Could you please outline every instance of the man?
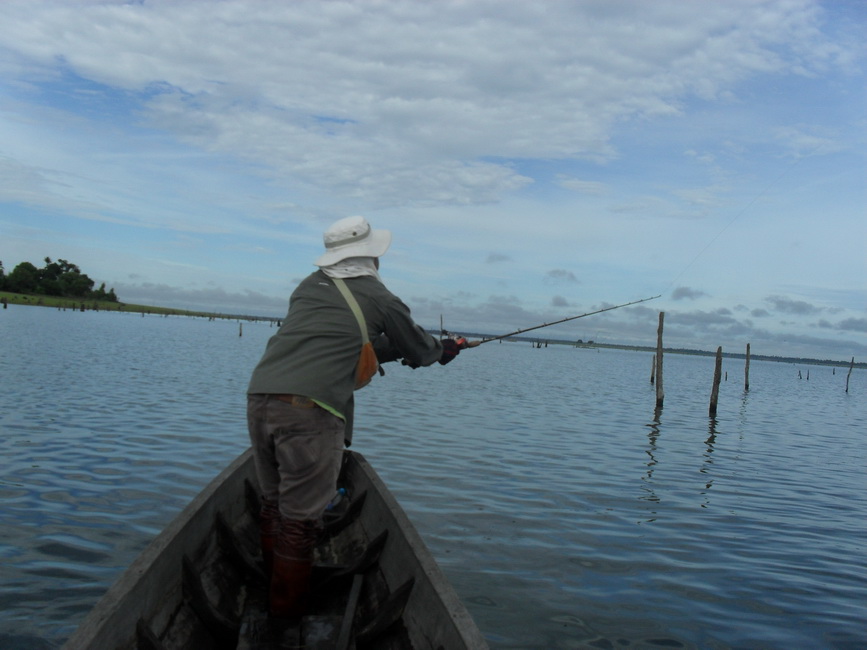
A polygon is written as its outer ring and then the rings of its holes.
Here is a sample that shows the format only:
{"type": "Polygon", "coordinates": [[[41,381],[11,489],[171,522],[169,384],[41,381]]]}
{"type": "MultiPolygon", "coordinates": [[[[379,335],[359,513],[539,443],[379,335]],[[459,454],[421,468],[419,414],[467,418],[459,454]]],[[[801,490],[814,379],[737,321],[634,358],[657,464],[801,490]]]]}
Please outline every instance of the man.
{"type": "Polygon", "coordinates": [[[371,340],[379,363],[401,359],[414,367],[448,363],[458,354],[463,342],[437,340],[412,321],[410,310],[382,284],[378,273],[379,259],[390,246],[391,232],[373,229],[362,216],[339,220],[324,233],[325,253],[314,263],[321,268],[302,281],[290,297],[289,311],[279,331],[269,341],[263,356],[254,371],[248,389],[248,425],[262,496],[260,527],[263,557],[271,575],[269,606],[272,617],[296,618],[304,613],[310,578],[313,548],[322,514],[335,493],[344,444],[351,445],[354,398],[362,342],[371,340]],[[362,323],[368,337],[362,336],[362,323]]]}

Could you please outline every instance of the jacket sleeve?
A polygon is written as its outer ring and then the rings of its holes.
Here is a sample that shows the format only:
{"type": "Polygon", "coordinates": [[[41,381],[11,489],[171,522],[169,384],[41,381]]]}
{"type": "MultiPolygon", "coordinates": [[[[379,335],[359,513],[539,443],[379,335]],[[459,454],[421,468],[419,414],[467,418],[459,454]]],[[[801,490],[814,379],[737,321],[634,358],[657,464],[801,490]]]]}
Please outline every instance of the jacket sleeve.
{"type": "Polygon", "coordinates": [[[402,358],[407,360],[410,364],[421,366],[428,366],[439,360],[442,354],[442,346],[440,342],[413,321],[409,308],[399,298],[393,297],[385,309],[385,332],[374,341],[374,347],[378,360],[382,363],[402,358]]]}

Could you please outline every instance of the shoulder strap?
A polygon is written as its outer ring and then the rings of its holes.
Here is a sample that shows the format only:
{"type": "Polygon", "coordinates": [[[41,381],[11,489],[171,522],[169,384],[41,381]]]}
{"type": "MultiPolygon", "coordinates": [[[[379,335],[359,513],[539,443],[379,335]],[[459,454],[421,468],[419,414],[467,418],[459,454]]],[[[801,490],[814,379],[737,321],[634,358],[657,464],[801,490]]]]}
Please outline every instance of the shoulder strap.
{"type": "Polygon", "coordinates": [[[363,313],[355,298],[342,278],[331,278],[345,299],[352,311],[359,325],[361,331],[363,343],[369,343],[369,338],[363,313]]]}

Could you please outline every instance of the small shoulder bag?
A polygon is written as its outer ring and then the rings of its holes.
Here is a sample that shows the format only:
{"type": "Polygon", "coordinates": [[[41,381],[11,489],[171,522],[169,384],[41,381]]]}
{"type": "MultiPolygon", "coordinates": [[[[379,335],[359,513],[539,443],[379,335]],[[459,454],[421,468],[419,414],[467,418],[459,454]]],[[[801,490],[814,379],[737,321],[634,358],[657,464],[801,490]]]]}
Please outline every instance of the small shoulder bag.
{"type": "Polygon", "coordinates": [[[366,386],[372,379],[379,368],[379,364],[372,343],[370,342],[363,313],[355,298],[342,278],[331,278],[345,299],[357,320],[362,335],[362,346],[360,356],[356,367],[355,384],[356,389],[366,386]]]}

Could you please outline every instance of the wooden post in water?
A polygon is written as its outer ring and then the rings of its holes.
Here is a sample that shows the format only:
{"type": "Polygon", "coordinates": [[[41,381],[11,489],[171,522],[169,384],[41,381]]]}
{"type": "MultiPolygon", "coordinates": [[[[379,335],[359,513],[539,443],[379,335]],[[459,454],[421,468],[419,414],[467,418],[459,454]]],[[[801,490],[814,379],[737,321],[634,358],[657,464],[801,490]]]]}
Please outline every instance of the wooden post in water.
{"type": "Polygon", "coordinates": [[[746,347],[745,368],[745,381],[744,390],[749,392],[749,378],[750,356],[750,343],[747,343],[746,347]]]}
{"type": "Polygon", "coordinates": [[[664,312],[659,313],[657,346],[656,361],[656,408],[662,408],[664,400],[663,379],[663,334],[664,312]]]}
{"type": "Polygon", "coordinates": [[[721,378],[722,356],[722,348],[721,346],[717,349],[714,376],[709,411],[709,417],[715,417],[717,413],[717,408],[719,389],[721,378]]]}
{"type": "Polygon", "coordinates": [[[850,365],[846,380],[846,388],[845,392],[848,393],[849,385],[849,380],[851,376],[854,365],[854,357],[853,355],[850,365]]]}
{"type": "Polygon", "coordinates": [[[239,322],[239,337],[242,337],[243,333],[243,324],[239,322]]]}
{"type": "Polygon", "coordinates": [[[655,380],[656,362],[656,358],[657,360],[656,354],[654,354],[652,360],[652,364],[650,378],[650,384],[654,384],[655,380]]]}

